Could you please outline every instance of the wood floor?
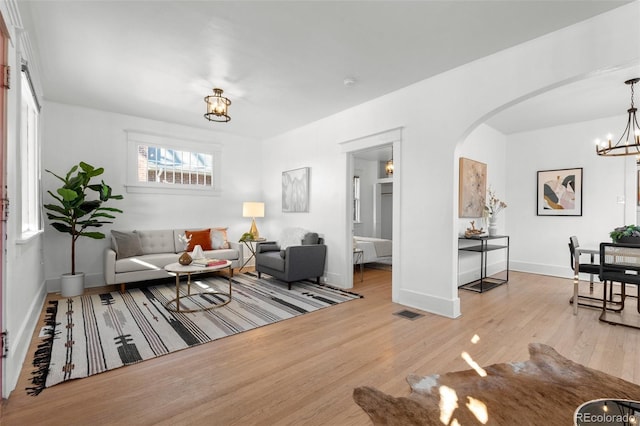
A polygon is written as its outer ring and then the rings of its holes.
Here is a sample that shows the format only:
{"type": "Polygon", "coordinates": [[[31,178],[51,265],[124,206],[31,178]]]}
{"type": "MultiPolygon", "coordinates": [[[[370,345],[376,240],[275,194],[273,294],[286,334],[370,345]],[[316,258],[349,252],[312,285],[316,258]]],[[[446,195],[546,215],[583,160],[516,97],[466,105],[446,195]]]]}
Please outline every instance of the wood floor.
{"type": "Polygon", "coordinates": [[[415,320],[409,320],[392,314],[405,308],[391,302],[390,272],[366,269],[364,283],[355,274],[355,291],[365,296],[360,299],[123,368],[48,388],[36,397],[26,395],[31,359],[26,359],[17,388],[3,404],[1,423],[6,426],[21,425],[78,425],[127,424],[179,425],[196,424],[230,425],[370,425],[368,417],[352,400],[352,390],[366,384],[396,396],[408,395],[410,390],[404,378],[411,373],[426,375],[469,368],[459,355],[466,350],[480,365],[528,359],[527,345],[531,342],[546,343],[573,361],[640,384],[640,331],[598,322],[598,310],[581,308],[575,317],[568,302],[573,287],[569,280],[544,276],[512,272],[508,284],[482,294],[460,291],[463,316],[454,320],[428,314],[415,320]],[[477,344],[470,343],[474,335],[481,337],[477,344]]]}

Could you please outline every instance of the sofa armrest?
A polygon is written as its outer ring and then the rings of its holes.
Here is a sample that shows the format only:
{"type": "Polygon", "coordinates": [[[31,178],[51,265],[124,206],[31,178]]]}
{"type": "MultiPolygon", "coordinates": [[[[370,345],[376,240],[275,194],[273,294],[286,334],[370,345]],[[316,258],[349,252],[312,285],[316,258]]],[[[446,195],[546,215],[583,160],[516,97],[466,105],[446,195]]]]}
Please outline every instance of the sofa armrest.
{"type": "Polygon", "coordinates": [[[106,285],[116,284],[115,276],[115,272],[116,252],[110,248],[106,248],[104,254],[104,277],[106,285]]]}
{"type": "Polygon", "coordinates": [[[244,253],[243,244],[242,244],[238,242],[229,241],[229,249],[233,249],[238,251],[238,257],[239,267],[244,261],[244,253]]]}

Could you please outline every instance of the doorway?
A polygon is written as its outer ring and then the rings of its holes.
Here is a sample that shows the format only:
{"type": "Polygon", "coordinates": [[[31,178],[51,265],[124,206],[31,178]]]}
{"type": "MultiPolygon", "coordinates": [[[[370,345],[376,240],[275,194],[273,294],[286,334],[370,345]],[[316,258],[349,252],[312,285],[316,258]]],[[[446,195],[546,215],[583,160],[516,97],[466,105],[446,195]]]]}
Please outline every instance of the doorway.
{"type": "Polygon", "coordinates": [[[398,128],[378,134],[344,142],[341,145],[347,156],[347,198],[345,244],[345,253],[346,265],[344,274],[347,288],[353,287],[354,278],[359,280],[359,275],[354,274],[354,236],[367,236],[381,239],[383,234],[388,237],[388,245],[392,249],[387,257],[391,271],[392,300],[397,301],[399,292],[400,270],[396,261],[400,256],[399,232],[400,226],[400,216],[399,212],[401,180],[400,156],[402,129],[398,128]],[[354,184],[355,176],[361,185],[359,197],[360,209],[360,217],[353,216],[358,204],[354,196],[357,190],[354,184]],[[385,169],[391,159],[394,166],[393,172],[387,173],[385,169]]]}

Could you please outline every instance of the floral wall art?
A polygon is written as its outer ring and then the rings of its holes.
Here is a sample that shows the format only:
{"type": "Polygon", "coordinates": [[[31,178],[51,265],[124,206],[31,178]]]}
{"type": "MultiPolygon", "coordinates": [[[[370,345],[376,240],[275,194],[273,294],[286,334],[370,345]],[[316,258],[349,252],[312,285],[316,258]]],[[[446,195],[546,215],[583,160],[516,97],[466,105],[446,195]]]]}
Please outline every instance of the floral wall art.
{"type": "Polygon", "coordinates": [[[537,215],[542,216],[582,216],[582,168],[573,168],[571,169],[565,169],[537,171],[537,215]]]}
{"type": "Polygon", "coordinates": [[[459,217],[464,218],[478,218],[483,217],[483,213],[485,206],[487,164],[461,157],[459,160],[459,217]]]}

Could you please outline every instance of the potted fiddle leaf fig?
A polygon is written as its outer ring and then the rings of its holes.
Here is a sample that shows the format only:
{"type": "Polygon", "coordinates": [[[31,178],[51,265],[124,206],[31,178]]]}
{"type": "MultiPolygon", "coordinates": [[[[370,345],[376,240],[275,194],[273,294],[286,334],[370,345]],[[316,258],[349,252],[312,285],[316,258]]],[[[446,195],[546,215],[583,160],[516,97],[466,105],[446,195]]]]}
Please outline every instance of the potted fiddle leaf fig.
{"type": "Polygon", "coordinates": [[[115,219],[114,213],[123,213],[121,209],[102,206],[111,200],[121,200],[123,195],[114,195],[110,186],[103,181],[99,183],[92,183],[93,179],[103,174],[104,168],[96,168],[84,162],[72,167],[63,178],[50,170],[45,170],[61,181],[62,185],[53,192],[47,191],[57,203],[44,204],[52,227],[61,232],[71,235],[71,274],[62,274],[62,296],[70,297],[82,294],[84,287],[84,272],[76,272],[76,242],[81,237],[86,237],[94,239],[105,239],[105,234],[101,232],[88,230],[92,228],[98,228],[106,224],[113,223],[111,219],[115,219]]]}

